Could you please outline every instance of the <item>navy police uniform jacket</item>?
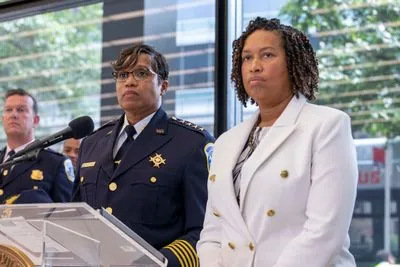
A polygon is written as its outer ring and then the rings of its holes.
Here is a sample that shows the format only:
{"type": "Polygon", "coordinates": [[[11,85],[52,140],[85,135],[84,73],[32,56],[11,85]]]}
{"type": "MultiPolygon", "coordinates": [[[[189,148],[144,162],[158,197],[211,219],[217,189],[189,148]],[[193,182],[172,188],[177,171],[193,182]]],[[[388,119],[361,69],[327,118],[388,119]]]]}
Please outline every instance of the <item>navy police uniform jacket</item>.
{"type": "Polygon", "coordinates": [[[124,120],[124,115],[119,120],[106,124],[82,142],[75,185],[76,189],[74,200],[87,202],[91,206],[96,209],[103,207],[119,219],[167,257],[169,262],[168,266],[200,266],[195,249],[203,223],[207,198],[207,188],[208,166],[211,158],[213,137],[203,129],[191,123],[174,118],[168,118],[163,110],[159,109],[148,124],[134,141],[118,165],[114,165],[113,154],[113,148],[124,120]]]}
{"type": "MultiPolygon", "coordinates": [[[[1,169],[0,186],[0,204],[40,203],[63,202],[67,202],[71,200],[74,177],[72,162],[61,154],[49,149],[43,149],[39,154],[37,160],[19,163],[11,167],[1,169]]],[[[4,148],[0,153],[0,162],[2,162],[6,149],[4,148]]]]}

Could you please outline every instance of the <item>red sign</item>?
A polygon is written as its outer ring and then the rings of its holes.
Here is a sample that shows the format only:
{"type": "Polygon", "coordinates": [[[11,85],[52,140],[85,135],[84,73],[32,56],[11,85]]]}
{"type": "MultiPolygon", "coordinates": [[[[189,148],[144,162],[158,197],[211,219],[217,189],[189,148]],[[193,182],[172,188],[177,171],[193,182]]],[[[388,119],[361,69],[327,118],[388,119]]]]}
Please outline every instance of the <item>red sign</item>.
{"type": "Polygon", "coordinates": [[[378,170],[371,170],[365,171],[359,170],[359,177],[358,182],[359,184],[368,185],[373,185],[380,184],[381,180],[381,176],[380,173],[382,173],[378,170]]]}

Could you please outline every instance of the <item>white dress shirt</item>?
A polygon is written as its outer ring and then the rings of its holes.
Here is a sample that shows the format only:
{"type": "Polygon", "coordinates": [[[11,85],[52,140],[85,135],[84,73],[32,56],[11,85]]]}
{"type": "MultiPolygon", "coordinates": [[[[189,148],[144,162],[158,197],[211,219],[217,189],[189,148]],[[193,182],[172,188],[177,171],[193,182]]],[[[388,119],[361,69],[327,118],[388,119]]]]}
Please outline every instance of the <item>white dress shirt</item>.
{"type": "MultiPolygon", "coordinates": [[[[117,139],[113,149],[113,157],[114,159],[119,149],[125,141],[127,139],[127,135],[125,131],[124,132],[125,127],[130,124],[129,123],[126,114],[125,114],[124,118],[124,122],[121,128],[117,139]]],[[[146,117],[135,124],[133,125],[136,131],[136,133],[133,137],[133,139],[136,139],[152,119],[156,112],[154,112],[146,117]]]]}

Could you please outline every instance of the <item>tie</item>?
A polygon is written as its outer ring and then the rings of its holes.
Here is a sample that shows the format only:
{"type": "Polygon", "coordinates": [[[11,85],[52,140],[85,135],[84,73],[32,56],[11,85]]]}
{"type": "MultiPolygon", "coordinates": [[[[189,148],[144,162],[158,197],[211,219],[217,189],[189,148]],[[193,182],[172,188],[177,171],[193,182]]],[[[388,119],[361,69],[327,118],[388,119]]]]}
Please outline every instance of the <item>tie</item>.
{"type": "Polygon", "coordinates": [[[14,150],[10,150],[7,154],[8,157],[6,161],[4,162],[10,161],[12,157],[13,155],[14,157],[15,151],[14,150]]]}
{"type": "MultiPolygon", "coordinates": [[[[127,134],[127,138],[121,146],[116,155],[114,161],[117,162],[121,160],[126,152],[127,152],[130,146],[133,142],[133,137],[136,133],[135,127],[131,125],[127,125],[124,129],[125,133],[127,134]]],[[[116,163],[116,165],[115,168],[117,165],[116,163]]]]}

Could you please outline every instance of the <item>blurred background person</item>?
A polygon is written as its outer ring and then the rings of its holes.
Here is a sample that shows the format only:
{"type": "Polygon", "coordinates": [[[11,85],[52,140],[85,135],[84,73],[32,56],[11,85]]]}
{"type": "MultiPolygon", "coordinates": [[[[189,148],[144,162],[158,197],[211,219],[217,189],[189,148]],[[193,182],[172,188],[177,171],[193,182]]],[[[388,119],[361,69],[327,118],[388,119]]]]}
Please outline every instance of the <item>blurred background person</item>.
{"type": "Polygon", "coordinates": [[[394,256],[388,251],[384,250],[379,250],[376,254],[376,263],[375,267],[379,267],[396,266],[400,266],[400,265],[396,264],[396,260],[394,256]]]}
{"type": "Polygon", "coordinates": [[[249,102],[257,104],[258,110],[255,114],[219,137],[215,143],[208,184],[208,202],[204,225],[197,248],[201,267],[284,267],[307,266],[319,267],[334,266],[356,266],[353,255],[349,251],[350,242],[348,232],[355,202],[358,173],[355,149],[352,136],[349,116],[342,111],[308,103],[315,99],[315,93],[318,88],[319,74],[315,53],[308,39],[301,31],[282,24],[278,19],[257,18],[251,21],[244,32],[233,44],[232,79],[240,102],[245,106],[249,102]]]}
{"type": "Polygon", "coordinates": [[[70,139],[65,140],[63,144],[63,149],[62,153],[68,157],[71,160],[75,171],[77,168],[77,158],[78,160],[80,146],[81,140],[79,139],[70,138],[70,139]]]}
{"type": "MultiPolygon", "coordinates": [[[[67,202],[71,199],[74,176],[73,166],[71,161],[61,154],[49,149],[41,149],[36,160],[23,162],[17,164],[10,167],[1,169],[0,180],[0,203],[6,204],[21,203],[67,202]]],[[[6,92],[2,117],[4,130],[7,137],[7,146],[0,151],[0,159],[4,162],[8,160],[16,153],[20,151],[34,141],[34,130],[38,126],[40,119],[38,112],[38,107],[36,99],[26,91],[22,89],[14,89],[6,92]]]]}

